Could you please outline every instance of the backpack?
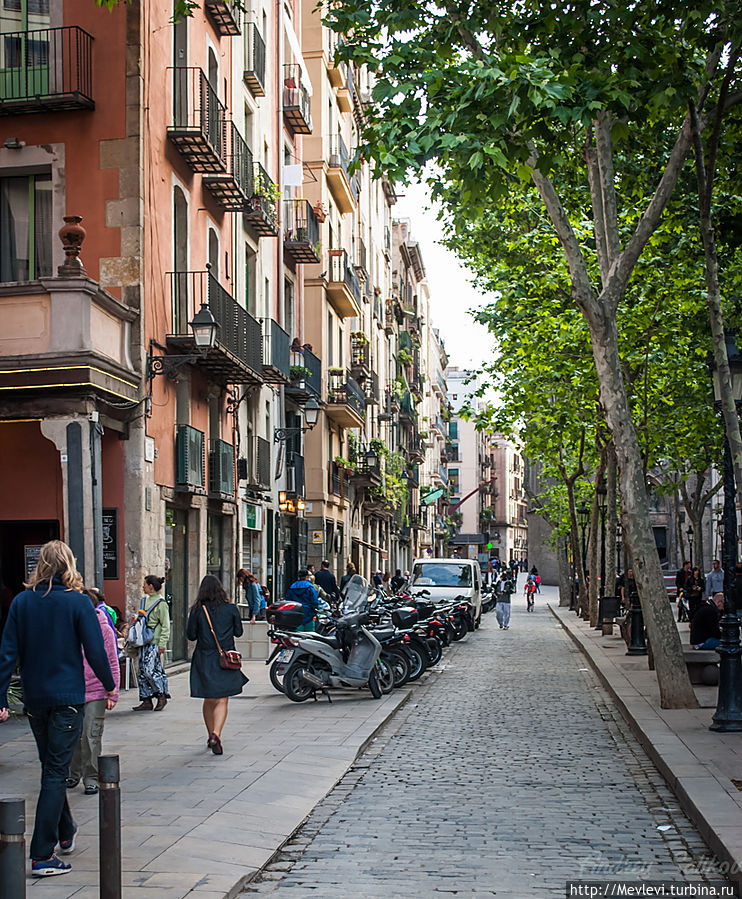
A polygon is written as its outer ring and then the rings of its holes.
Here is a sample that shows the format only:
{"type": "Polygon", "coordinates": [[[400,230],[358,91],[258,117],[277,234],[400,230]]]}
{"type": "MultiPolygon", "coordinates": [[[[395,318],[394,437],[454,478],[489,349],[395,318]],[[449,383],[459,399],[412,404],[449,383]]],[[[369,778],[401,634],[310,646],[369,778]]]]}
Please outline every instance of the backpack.
{"type": "Polygon", "coordinates": [[[131,645],[139,647],[151,644],[154,637],[154,629],[149,625],[148,620],[150,613],[164,600],[160,597],[148,612],[144,612],[144,599],[143,597],[137,619],[130,627],[127,636],[127,642],[131,645]]]}

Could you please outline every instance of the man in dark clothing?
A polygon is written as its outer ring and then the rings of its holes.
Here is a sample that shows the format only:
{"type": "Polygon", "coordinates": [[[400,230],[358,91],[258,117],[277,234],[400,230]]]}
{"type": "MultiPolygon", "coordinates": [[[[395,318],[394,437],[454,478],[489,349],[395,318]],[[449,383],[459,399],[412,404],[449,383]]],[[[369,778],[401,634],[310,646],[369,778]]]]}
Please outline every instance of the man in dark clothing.
{"type": "Polygon", "coordinates": [[[391,584],[392,590],[396,593],[403,587],[405,583],[405,579],[402,574],[401,569],[397,568],[395,574],[391,580],[391,584]]]}
{"type": "MultiPolygon", "coordinates": [[[[58,841],[63,855],[74,850],[76,827],[67,804],[65,779],[69,776],[69,766],[82,729],[85,698],[83,650],[90,666],[106,691],[107,708],[113,708],[115,684],[108,660],[98,619],[89,597],[64,584],[60,575],[55,575],[18,594],[11,605],[0,648],[0,722],[8,719],[7,692],[17,659],[20,666],[25,705],[42,767],[42,778],[30,848],[33,877],[67,873],[72,869],[53,854],[58,841]]],[[[71,550],[59,541],[52,541],[66,549],[73,564],[71,550]]],[[[72,568],[73,576],[79,580],[79,574],[72,568]]]]}
{"type": "Polygon", "coordinates": [[[691,564],[689,560],[684,560],[681,568],[677,571],[675,580],[676,592],[676,596],[680,596],[686,585],[687,580],[691,573],[691,564]]]}
{"type": "Polygon", "coordinates": [[[719,620],[724,607],[724,594],[716,593],[712,598],[708,598],[701,603],[690,623],[690,642],[694,649],[716,649],[721,643],[721,636],[719,620]]]}
{"type": "Polygon", "coordinates": [[[315,575],[315,583],[322,588],[329,597],[335,599],[339,599],[339,590],[335,576],[330,570],[330,562],[324,559],[321,563],[321,569],[315,575]]]}
{"type": "Polygon", "coordinates": [[[304,608],[304,615],[302,623],[296,631],[315,631],[315,617],[319,607],[319,596],[313,584],[308,579],[309,571],[305,568],[299,570],[296,581],[291,585],[284,598],[288,602],[300,602],[304,608]]]}

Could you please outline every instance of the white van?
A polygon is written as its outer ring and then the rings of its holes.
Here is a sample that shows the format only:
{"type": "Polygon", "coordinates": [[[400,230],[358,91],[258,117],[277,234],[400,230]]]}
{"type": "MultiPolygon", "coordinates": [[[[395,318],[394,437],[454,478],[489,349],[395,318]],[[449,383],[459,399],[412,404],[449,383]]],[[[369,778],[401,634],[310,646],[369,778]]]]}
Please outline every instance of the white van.
{"type": "Polygon", "coordinates": [[[462,596],[473,605],[475,626],[479,626],[482,614],[481,597],[481,571],[477,561],[458,558],[431,558],[414,560],[409,587],[412,594],[424,590],[429,591],[431,602],[451,601],[462,596]]]}

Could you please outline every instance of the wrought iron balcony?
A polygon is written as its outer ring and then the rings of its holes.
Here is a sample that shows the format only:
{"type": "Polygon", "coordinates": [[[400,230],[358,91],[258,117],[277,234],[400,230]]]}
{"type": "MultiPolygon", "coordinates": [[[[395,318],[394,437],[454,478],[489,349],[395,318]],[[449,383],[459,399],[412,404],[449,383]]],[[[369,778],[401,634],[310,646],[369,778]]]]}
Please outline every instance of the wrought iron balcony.
{"type": "Polygon", "coordinates": [[[255,23],[247,23],[244,42],[245,50],[245,55],[243,79],[255,98],[265,96],[265,60],[266,54],[265,43],[255,23]]]}
{"type": "Polygon", "coordinates": [[[410,434],[406,449],[408,458],[412,461],[417,462],[424,462],[425,456],[425,442],[416,429],[410,434]]]}
{"type": "Polygon", "coordinates": [[[198,357],[197,364],[214,380],[221,383],[257,384],[263,382],[262,355],[262,336],[259,322],[230,295],[208,271],[195,272],[174,272],[169,274],[171,289],[171,332],[167,338],[167,347],[181,353],[194,353],[195,343],[188,324],[202,305],[207,305],[219,325],[214,347],[198,357]]]}
{"type": "Polygon", "coordinates": [[[286,393],[297,402],[304,403],[311,397],[321,401],[322,387],[322,369],[320,359],[310,350],[304,348],[291,352],[291,383],[286,388],[286,393]]]}
{"type": "Polygon", "coordinates": [[[328,374],[328,390],[326,412],[327,416],[340,426],[348,428],[360,427],[364,422],[366,404],[364,392],[355,380],[351,377],[349,372],[338,369],[329,369],[328,374]]]}
{"type": "Polygon", "coordinates": [[[372,370],[371,360],[370,343],[367,336],[361,332],[354,332],[351,336],[351,372],[354,378],[358,380],[366,379],[372,370]]]}
{"type": "Polygon", "coordinates": [[[404,393],[400,399],[400,405],[399,414],[400,420],[404,421],[408,423],[414,422],[417,418],[417,413],[413,396],[409,390],[404,392],[404,393]]]}
{"type": "Polygon", "coordinates": [[[311,109],[311,100],[308,92],[301,79],[301,68],[295,64],[285,64],[284,71],[283,114],[286,125],[293,133],[306,134],[312,134],[311,109]]]}
{"type": "Polygon", "coordinates": [[[357,261],[355,266],[358,277],[362,280],[368,283],[367,256],[367,252],[365,242],[359,237],[357,249],[357,261]]]}
{"type": "Polygon", "coordinates": [[[92,81],[92,36],[77,26],[64,27],[5,33],[1,36],[3,63],[0,69],[0,115],[7,115],[94,108],[92,81]]]}
{"type": "Polygon", "coordinates": [[[334,461],[329,463],[328,472],[328,493],[345,498],[348,496],[350,487],[350,474],[343,469],[341,469],[334,461]]]}
{"type": "Polygon", "coordinates": [[[284,204],[284,253],[296,262],[305,263],[316,263],[322,261],[319,252],[319,223],[312,207],[308,200],[302,199],[285,199],[284,204]]]}
{"type": "Polygon", "coordinates": [[[327,176],[327,180],[340,212],[345,213],[352,212],[355,208],[358,195],[352,184],[352,178],[349,172],[350,158],[347,148],[341,136],[336,134],[328,137],[327,176]]]}
{"type": "Polygon", "coordinates": [[[251,151],[234,123],[229,123],[226,128],[225,155],[226,168],[222,172],[204,175],[203,184],[211,192],[219,206],[227,211],[237,212],[243,211],[253,193],[253,159],[251,151]]]}
{"type": "Polygon", "coordinates": [[[167,131],[168,138],[177,148],[193,172],[208,173],[221,173],[227,170],[225,147],[226,126],[226,109],[219,100],[216,91],[200,68],[178,67],[172,69],[173,75],[173,121],[167,131]]]}
{"type": "Polygon", "coordinates": [[[290,339],[288,333],[275,321],[271,319],[265,321],[263,340],[263,374],[267,382],[286,384],[290,379],[290,339]]]}
{"type": "Polygon", "coordinates": [[[224,497],[234,498],[234,449],[232,445],[220,439],[210,440],[208,465],[209,477],[209,492],[218,494],[224,497]]]}
{"type": "Polygon", "coordinates": [[[245,208],[244,219],[258,236],[278,236],[277,190],[276,186],[260,163],[254,163],[252,194],[245,208]]]}
{"type": "Polygon", "coordinates": [[[374,405],[378,405],[380,401],[379,382],[378,375],[375,371],[371,371],[364,381],[363,386],[366,402],[366,406],[374,405]]]}
{"type": "Polygon", "coordinates": [[[353,267],[350,263],[347,252],[341,249],[328,250],[327,281],[327,293],[330,301],[341,318],[360,316],[361,292],[360,283],[353,267]]]}
{"type": "Polygon", "coordinates": [[[241,6],[233,0],[204,0],[205,9],[217,32],[221,36],[235,36],[241,33],[241,6]]]}

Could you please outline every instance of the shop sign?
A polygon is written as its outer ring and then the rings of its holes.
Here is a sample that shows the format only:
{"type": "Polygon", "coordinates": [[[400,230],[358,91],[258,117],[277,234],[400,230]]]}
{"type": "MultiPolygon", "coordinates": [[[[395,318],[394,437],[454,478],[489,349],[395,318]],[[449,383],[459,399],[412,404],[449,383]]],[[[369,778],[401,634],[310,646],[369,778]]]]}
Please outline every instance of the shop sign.
{"type": "Polygon", "coordinates": [[[33,545],[24,545],[25,575],[25,580],[28,581],[36,568],[42,544],[35,544],[33,545]]]}
{"type": "Polygon", "coordinates": [[[252,530],[261,531],[263,526],[263,507],[243,501],[242,506],[242,524],[244,528],[252,530]]]}
{"type": "Polygon", "coordinates": [[[323,530],[312,530],[312,544],[323,544],[323,530]]]}
{"type": "Polygon", "coordinates": [[[102,513],[103,570],[103,579],[118,579],[119,575],[118,552],[118,508],[103,508],[102,513]]]}

